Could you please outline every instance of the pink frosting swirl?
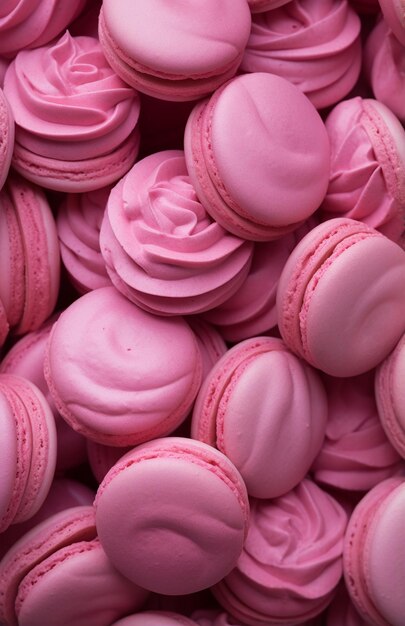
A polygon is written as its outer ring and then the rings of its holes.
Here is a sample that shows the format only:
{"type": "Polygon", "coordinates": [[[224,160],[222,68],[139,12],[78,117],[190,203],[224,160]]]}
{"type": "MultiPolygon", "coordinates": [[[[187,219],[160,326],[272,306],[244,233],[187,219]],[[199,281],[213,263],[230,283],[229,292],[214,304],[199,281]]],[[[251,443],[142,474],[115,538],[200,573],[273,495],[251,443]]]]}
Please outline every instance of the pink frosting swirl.
{"type": "Polygon", "coordinates": [[[367,491],[381,481],[397,473],[402,465],[400,457],[387,439],[379,419],[374,393],[374,373],[343,379],[324,377],[328,396],[329,413],[324,443],[320,453],[314,463],[312,470],[315,480],[331,487],[347,490],[367,491]]]}
{"type": "Polygon", "coordinates": [[[64,2],[57,0],[2,0],[0,7],[0,55],[14,55],[21,49],[39,47],[49,42],[62,32],[80,12],[85,4],[86,0],[71,0],[64,2]]]}
{"type": "Polygon", "coordinates": [[[228,233],[209,216],[199,201],[188,176],[183,151],[164,151],[150,156],[137,163],[114,188],[110,195],[100,237],[101,249],[112,281],[127,297],[144,308],[168,314],[193,313],[208,309],[222,302],[236,291],[248,272],[254,245],[228,233]]]}
{"type": "Polygon", "coordinates": [[[264,624],[292,624],[316,616],[327,606],[342,574],[342,562],[343,540],[347,522],[347,515],[337,501],[311,481],[306,478],[299,486],[282,497],[271,500],[252,500],[249,531],[242,553],[234,570],[213,588],[214,594],[227,611],[245,624],[256,626],[264,624]]]}
{"type": "Polygon", "coordinates": [[[76,289],[82,294],[88,291],[111,284],[100,249],[99,236],[102,221],[111,187],[105,187],[85,194],[68,194],[59,209],[57,219],[57,226],[60,243],[62,261],[76,289]]]}
{"type": "Polygon", "coordinates": [[[102,156],[110,153],[121,145],[133,131],[138,121],[140,107],[138,94],[124,83],[107,64],[97,39],[90,37],[71,37],[67,31],[56,43],[36,49],[20,51],[6,72],[4,90],[13,110],[16,124],[16,143],[39,156],[66,161],[78,161],[102,156]]]}
{"type": "Polygon", "coordinates": [[[325,123],[331,146],[331,166],[328,190],[321,208],[325,218],[342,217],[355,219],[366,223],[394,240],[399,241],[403,230],[403,218],[405,202],[405,133],[398,121],[389,109],[375,100],[358,97],[340,102],[329,115],[325,123]]]}
{"type": "Polygon", "coordinates": [[[274,10],[254,15],[251,33],[240,68],[247,72],[266,72],[280,75],[297,85],[309,98],[317,108],[325,107],[336,103],[350,91],[359,76],[361,64],[360,19],[346,0],[294,0],[274,10]]]}

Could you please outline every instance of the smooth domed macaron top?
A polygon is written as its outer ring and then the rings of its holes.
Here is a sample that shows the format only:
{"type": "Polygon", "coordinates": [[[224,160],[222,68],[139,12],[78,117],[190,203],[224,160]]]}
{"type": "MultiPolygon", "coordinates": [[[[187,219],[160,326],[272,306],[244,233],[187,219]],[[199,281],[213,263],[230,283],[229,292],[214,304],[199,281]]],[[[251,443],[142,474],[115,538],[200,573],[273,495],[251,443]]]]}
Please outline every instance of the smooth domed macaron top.
{"type": "Polygon", "coordinates": [[[173,0],[169,3],[164,0],[104,0],[102,9],[104,21],[115,44],[137,63],[144,66],[150,71],[156,70],[163,73],[190,77],[215,73],[221,68],[231,64],[240,56],[246,44],[250,30],[251,18],[246,0],[201,0],[173,0]]]}
{"type": "Polygon", "coordinates": [[[143,611],[136,614],[128,616],[119,620],[110,626],[198,626],[196,622],[183,615],[177,613],[162,611],[143,611]]]}

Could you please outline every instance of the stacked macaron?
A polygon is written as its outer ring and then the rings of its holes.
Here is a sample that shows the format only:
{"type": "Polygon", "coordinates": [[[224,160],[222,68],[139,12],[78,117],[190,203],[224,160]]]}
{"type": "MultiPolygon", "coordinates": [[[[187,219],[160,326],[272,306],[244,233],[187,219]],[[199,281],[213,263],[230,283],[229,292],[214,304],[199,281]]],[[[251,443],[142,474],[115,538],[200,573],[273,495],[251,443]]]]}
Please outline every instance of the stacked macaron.
{"type": "Polygon", "coordinates": [[[0,8],[0,622],[4,626],[360,626],[404,626],[405,412],[405,213],[404,2],[400,0],[74,0],[2,0],[0,8]]]}

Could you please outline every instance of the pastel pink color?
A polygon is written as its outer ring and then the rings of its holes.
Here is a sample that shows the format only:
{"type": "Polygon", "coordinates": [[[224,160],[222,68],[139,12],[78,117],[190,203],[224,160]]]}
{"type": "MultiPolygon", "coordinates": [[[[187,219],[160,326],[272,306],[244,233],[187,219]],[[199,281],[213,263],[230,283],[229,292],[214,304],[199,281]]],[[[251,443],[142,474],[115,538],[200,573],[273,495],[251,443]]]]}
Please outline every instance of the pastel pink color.
{"type": "Polygon", "coordinates": [[[349,93],[354,86],[359,76],[361,67],[361,43],[360,38],[361,22],[357,14],[346,0],[324,0],[320,3],[316,0],[293,0],[276,9],[258,14],[253,17],[250,37],[242,60],[241,69],[247,72],[267,72],[279,75],[290,81],[302,90],[317,108],[323,108],[335,104],[349,93]]]}
{"type": "Polygon", "coordinates": [[[91,626],[110,626],[111,621],[140,607],[148,595],[146,591],[129,582],[112,567],[96,537],[93,506],[81,506],[67,509],[55,514],[31,530],[15,544],[2,560],[0,568],[0,610],[6,626],[38,626],[45,623],[51,626],[65,624],[81,626],[85,623],[91,626]]]}
{"type": "Polygon", "coordinates": [[[106,187],[84,194],[67,194],[58,210],[57,219],[57,227],[61,250],[62,261],[75,288],[82,294],[97,288],[107,286],[111,283],[106,270],[104,260],[101,254],[99,239],[101,225],[111,187],[106,187]]]}
{"type": "Polygon", "coordinates": [[[57,0],[6,0],[2,5],[0,11],[0,55],[13,56],[23,49],[28,48],[35,48],[45,45],[57,36],[62,33],[83,8],[86,0],[71,0],[62,4],[57,0]]]}
{"type": "Polygon", "coordinates": [[[134,163],[139,147],[139,134],[136,127],[139,115],[139,95],[122,81],[110,67],[105,59],[97,39],[90,37],[71,37],[67,31],[59,40],[41,48],[20,51],[6,72],[4,90],[14,114],[16,126],[15,145],[12,163],[14,168],[30,180],[48,188],[68,192],[83,192],[106,186],[121,177],[134,163]]]}
{"type": "Polygon", "coordinates": [[[3,88],[5,74],[10,61],[9,60],[2,57],[0,57],[0,87],[3,88]]]}
{"type": "Polygon", "coordinates": [[[342,562],[343,540],[348,517],[334,498],[322,490],[314,483],[306,479],[293,490],[281,497],[271,500],[251,500],[251,515],[248,535],[241,555],[233,571],[211,590],[219,602],[234,618],[249,626],[296,624],[319,615],[329,603],[342,574],[342,562]]]}
{"type": "Polygon", "coordinates": [[[8,174],[11,162],[14,146],[15,129],[14,128],[14,119],[12,111],[2,89],[0,87],[0,190],[3,186],[8,174]]]}
{"type": "Polygon", "coordinates": [[[12,524],[26,521],[40,509],[49,491],[54,474],[56,461],[56,434],[53,416],[45,397],[34,384],[20,377],[9,374],[0,374],[0,400],[2,408],[1,433],[0,439],[2,466],[0,496],[0,532],[4,531],[12,524]]]}
{"type": "Polygon", "coordinates": [[[402,626],[405,612],[405,600],[403,592],[403,585],[405,565],[403,551],[405,527],[403,522],[405,509],[405,482],[403,477],[386,479],[368,492],[355,509],[350,519],[345,539],[344,552],[344,572],[346,584],[352,600],[356,608],[367,624],[375,626],[402,626]]]}
{"type": "Polygon", "coordinates": [[[394,349],[381,364],[377,370],[375,382],[375,392],[379,416],[383,427],[387,436],[398,453],[405,459],[405,403],[404,384],[403,384],[405,373],[405,335],[403,335],[394,349]]]}
{"type": "Polygon", "coordinates": [[[276,295],[279,277],[290,253],[295,245],[295,239],[292,234],[288,234],[275,241],[269,242],[256,242],[253,254],[251,266],[248,275],[236,293],[225,301],[224,303],[205,313],[203,317],[219,328],[222,335],[227,341],[236,342],[268,332],[277,325],[276,295]]]}
{"type": "Polygon", "coordinates": [[[198,626],[196,622],[182,615],[171,612],[155,611],[145,611],[126,617],[114,623],[110,626],[198,626]]]}
{"type": "Polygon", "coordinates": [[[248,0],[249,7],[252,13],[257,13],[274,9],[285,4],[292,0],[248,0]]]}
{"type": "Polygon", "coordinates": [[[324,197],[328,185],[330,150],[326,130],[318,112],[302,92],[284,78],[263,72],[238,76],[216,91],[211,98],[196,105],[187,122],[184,142],[187,167],[198,197],[208,213],[227,230],[247,239],[265,241],[276,239],[295,229],[318,208],[324,197]]]}
{"type": "Polygon", "coordinates": [[[325,124],[329,136],[331,148],[331,167],[328,191],[321,207],[325,218],[338,217],[347,217],[362,221],[379,230],[395,241],[400,242],[405,230],[405,131],[398,119],[384,104],[375,100],[358,97],[340,102],[327,117],[325,124]]]}
{"type": "Polygon", "coordinates": [[[51,314],[55,306],[58,295],[60,275],[59,247],[55,222],[50,206],[43,190],[20,177],[13,174],[8,177],[6,185],[0,192],[0,265],[2,269],[0,276],[0,298],[3,303],[10,326],[14,333],[21,334],[37,329],[51,314]]]}
{"type": "Polygon", "coordinates": [[[398,40],[405,46],[405,4],[404,0],[378,0],[383,14],[384,19],[398,40]]]}
{"type": "Polygon", "coordinates": [[[229,459],[220,452],[203,443],[180,437],[167,437],[146,443],[129,452],[111,469],[99,487],[95,502],[97,532],[103,547],[116,568],[128,578],[146,589],[168,595],[189,594],[206,588],[217,582],[233,568],[240,554],[247,531],[249,506],[245,485],[238,472],[229,459]]]}
{"type": "Polygon", "coordinates": [[[206,310],[224,301],[240,287],[248,272],[253,251],[252,243],[230,234],[210,217],[198,199],[187,172],[183,151],[163,151],[147,157],[137,163],[113,189],[109,197],[100,235],[100,246],[111,281],[126,297],[146,310],[166,315],[190,314],[206,310]]]}
{"type": "Polygon", "coordinates": [[[45,349],[55,318],[53,317],[36,331],[29,332],[16,342],[6,354],[0,363],[0,373],[14,374],[26,378],[36,385],[44,395],[52,411],[55,421],[57,436],[57,470],[65,470],[80,465],[87,459],[85,439],[74,431],[61,417],[57,410],[44,377],[44,367],[45,349]]]}
{"type": "Polygon", "coordinates": [[[404,46],[395,36],[384,19],[381,19],[372,30],[366,41],[364,48],[364,71],[376,99],[390,108],[393,113],[404,123],[405,119],[405,80],[403,68],[404,46]]]}
{"type": "Polygon", "coordinates": [[[165,318],[149,314],[127,300],[113,287],[104,287],[85,294],[70,305],[61,315],[53,327],[48,343],[44,369],[45,377],[57,408],[66,421],[78,432],[99,443],[117,446],[131,445],[170,433],[185,419],[194,400],[201,381],[201,357],[194,334],[185,321],[179,317],[165,318]]]}
{"type": "Polygon", "coordinates": [[[288,347],[311,364],[326,373],[338,377],[348,377],[363,373],[375,367],[385,358],[397,343],[405,328],[405,252],[401,247],[374,229],[358,221],[336,217],[317,226],[300,241],[291,254],[280,277],[277,296],[277,304],[280,333],[288,347]]]}
{"type": "Polygon", "coordinates": [[[212,368],[227,350],[227,346],[222,336],[216,328],[197,316],[189,316],[187,320],[194,333],[198,343],[202,358],[202,380],[204,380],[212,368]]]}
{"type": "Polygon", "coordinates": [[[191,433],[194,438],[216,447],[232,461],[244,479],[249,495],[259,498],[275,498],[290,491],[304,478],[321,447],[325,433],[327,414],[327,398],[321,381],[316,371],[292,354],[279,338],[255,337],[241,342],[226,352],[212,369],[200,388],[194,407],[191,433]]]}
{"type": "Polygon", "coordinates": [[[215,0],[190,0],[186,3],[177,1],[168,3],[163,0],[141,0],[135,3],[131,0],[103,0],[99,25],[99,38],[108,62],[125,81],[143,93],[167,100],[194,100],[208,95],[236,73],[249,35],[251,21],[250,12],[246,0],[222,0],[220,4],[215,0]]]}
{"type": "Polygon", "coordinates": [[[328,416],[325,439],[320,452],[312,467],[312,473],[315,480],[329,487],[351,491],[367,491],[383,480],[405,469],[405,465],[387,438],[383,429],[378,415],[374,392],[374,371],[357,377],[340,379],[324,376],[328,402],[328,416]]]}

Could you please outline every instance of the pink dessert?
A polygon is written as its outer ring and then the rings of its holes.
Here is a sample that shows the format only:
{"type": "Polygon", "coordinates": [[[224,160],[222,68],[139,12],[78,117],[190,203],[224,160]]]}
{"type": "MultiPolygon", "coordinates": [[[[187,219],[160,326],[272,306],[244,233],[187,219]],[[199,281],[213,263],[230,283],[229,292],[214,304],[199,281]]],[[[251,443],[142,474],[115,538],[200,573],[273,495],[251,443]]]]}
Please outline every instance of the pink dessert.
{"type": "Polygon", "coordinates": [[[212,589],[215,597],[234,618],[249,626],[298,624],[319,615],[330,602],[336,587],[342,575],[342,562],[343,540],[348,517],[337,501],[306,478],[298,487],[281,497],[273,500],[251,500],[251,512],[248,536],[235,569],[212,589]]]}
{"type": "Polygon", "coordinates": [[[404,123],[405,119],[405,80],[403,68],[404,47],[405,43],[401,43],[390,29],[385,20],[381,19],[376,25],[367,39],[364,49],[364,71],[376,99],[390,108],[393,113],[404,123]]]}
{"type": "Polygon", "coordinates": [[[36,48],[46,44],[63,32],[84,7],[86,0],[70,0],[62,3],[58,0],[6,0],[2,5],[0,13],[0,55],[14,56],[21,50],[27,48],[36,48]]]}
{"type": "Polygon", "coordinates": [[[397,39],[405,46],[405,7],[404,0],[378,0],[385,20],[397,39]]]}
{"type": "Polygon", "coordinates": [[[171,612],[153,611],[143,611],[136,614],[125,617],[112,624],[111,626],[199,626],[196,622],[182,615],[171,612]]]}
{"type": "Polygon", "coordinates": [[[222,336],[216,328],[197,316],[190,316],[186,319],[193,331],[196,337],[202,358],[202,380],[204,380],[212,368],[227,350],[227,347],[222,336]]]}
{"type": "Polygon", "coordinates": [[[44,377],[43,371],[46,346],[55,318],[51,319],[37,330],[26,334],[18,341],[12,347],[6,354],[0,364],[0,373],[14,374],[26,378],[36,385],[44,395],[53,413],[57,434],[57,470],[65,470],[79,465],[86,460],[86,446],[84,438],[73,430],[58,413],[44,377]]]}
{"type": "Polygon", "coordinates": [[[129,579],[149,590],[170,595],[188,594],[204,589],[217,582],[232,570],[240,554],[247,532],[249,505],[245,485],[237,470],[225,455],[204,443],[178,437],[169,437],[152,441],[137,447],[124,456],[109,472],[99,487],[95,502],[97,532],[104,549],[116,568],[129,579]]]}
{"type": "Polygon", "coordinates": [[[4,94],[0,87],[0,189],[3,187],[9,171],[14,147],[14,138],[15,134],[14,127],[14,120],[12,111],[4,94]]]}
{"type": "Polygon", "coordinates": [[[405,252],[401,247],[374,229],[358,221],[336,217],[317,226],[300,241],[291,254],[283,270],[278,287],[277,304],[280,333],[288,347],[315,367],[332,376],[347,377],[363,373],[373,368],[383,360],[395,346],[405,329],[405,290],[401,288],[405,283],[405,252]]]}
{"type": "Polygon", "coordinates": [[[375,390],[376,398],[380,420],[388,438],[404,460],[405,458],[405,399],[403,391],[403,383],[405,372],[405,335],[403,335],[395,348],[381,364],[377,370],[375,382],[375,390]]]}
{"type": "Polygon", "coordinates": [[[133,447],[131,446],[121,447],[104,445],[91,440],[87,439],[86,445],[88,462],[90,466],[93,475],[98,483],[101,483],[108,472],[119,459],[133,447]]]}
{"type": "Polygon", "coordinates": [[[13,174],[8,177],[6,185],[0,192],[0,265],[2,270],[0,276],[0,298],[3,304],[10,327],[15,334],[22,334],[37,329],[52,313],[56,303],[59,288],[60,270],[59,248],[55,221],[43,189],[13,174]]]}
{"type": "Polygon", "coordinates": [[[257,13],[274,9],[287,3],[292,0],[248,0],[249,7],[252,13],[257,13]]]}
{"type": "Polygon", "coordinates": [[[206,96],[236,73],[249,35],[251,20],[249,9],[246,0],[222,0],[220,4],[215,0],[189,0],[186,4],[168,3],[164,0],[141,0],[135,3],[131,0],[103,0],[99,25],[99,36],[106,58],[114,69],[126,82],[142,92],[166,100],[193,100],[206,96]]]}
{"type": "Polygon", "coordinates": [[[405,131],[400,122],[387,106],[376,100],[357,97],[339,103],[328,116],[325,124],[331,144],[331,167],[328,191],[321,207],[325,218],[338,217],[347,217],[362,221],[379,230],[395,241],[400,242],[405,230],[405,131]]]}
{"type": "Polygon", "coordinates": [[[328,185],[330,151],[328,137],[323,123],[315,108],[299,89],[283,78],[267,73],[253,73],[237,77],[215,92],[211,98],[196,105],[188,120],[185,133],[185,154],[188,171],[200,201],[209,213],[225,228],[237,235],[251,240],[266,241],[276,239],[296,228],[318,208],[324,197],[328,185]],[[235,120],[239,126],[236,133],[235,120]]]}
{"type": "Polygon", "coordinates": [[[335,104],[349,93],[354,86],[360,74],[361,62],[360,19],[346,0],[299,0],[291,0],[279,8],[253,16],[251,34],[242,60],[241,69],[246,72],[267,72],[284,77],[300,88],[317,108],[323,108],[335,104]]]}
{"type": "Polygon", "coordinates": [[[56,434],[53,416],[45,397],[35,385],[27,380],[11,374],[0,374],[0,401],[2,409],[1,432],[1,452],[2,466],[0,496],[0,533],[13,524],[26,521],[38,511],[46,498],[54,475],[56,460],[56,434]]]}
{"type": "Polygon", "coordinates": [[[374,370],[372,372],[351,378],[340,378],[324,377],[328,403],[328,416],[325,439],[320,452],[312,467],[312,473],[315,480],[325,486],[342,490],[366,492],[381,481],[405,469],[405,465],[385,435],[378,415],[374,392],[374,370]]]}
{"type": "Polygon", "coordinates": [[[57,408],[66,421],[78,432],[99,443],[117,446],[133,445],[169,433],[179,425],[187,415],[197,393],[201,379],[201,357],[194,334],[186,322],[180,317],[165,318],[152,315],[140,309],[121,295],[114,287],[104,287],[85,294],[69,306],[54,325],[49,339],[45,361],[45,377],[57,408]]]}
{"type": "Polygon", "coordinates": [[[188,175],[183,151],[164,151],[149,156],[138,162],[113,189],[109,197],[100,235],[101,251],[106,263],[107,271],[114,285],[129,299],[148,311],[169,315],[197,313],[211,308],[227,299],[240,287],[248,272],[253,251],[251,243],[229,233],[212,219],[199,201],[188,175]]]}
{"type": "Polygon", "coordinates": [[[325,433],[327,414],[327,401],[324,389],[316,371],[289,351],[281,339],[266,337],[256,337],[241,342],[226,352],[212,369],[202,385],[194,407],[191,432],[192,437],[218,448],[232,461],[244,479],[249,495],[261,498],[274,498],[288,492],[304,478],[321,447],[325,433]]]}
{"type": "Polygon", "coordinates": [[[110,626],[112,621],[140,607],[148,595],[146,591],[138,587],[119,574],[108,560],[97,538],[93,506],[79,506],[66,509],[55,514],[32,529],[11,548],[0,563],[0,619],[8,626],[59,626],[67,624],[74,626],[110,626]]]}
{"type": "Polygon", "coordinates": [[[375,626],[402,626],[404,622],[405,608],[405,597],[403,591],[403,585],[405,565],[403,557],[405,526],[403,522],[405,513],[405,482],[403,477],[387,479],[369,491],[357,506],[350,519],[345,539],[344,552],[344,573],[347,587],[352,600],[356,608],[367,624],[375,626]]]}
{"type": "Polygon", "coordinates": [[[134,163],[139,147],[139,134],[136,126],[139,114],[139,95],[118,77],[105,60],[101,47],[97,39],[90,37],[71,37],[67,31],[59,40],[41,48],[20,51],[7,70],[4,89],[14,114],[16,126],[15,145],[12,163],[14,168],[30,180],[47,188],[69,192],[82,192],[104,187],[120,178],[134,163]]]}
{"type": "Polygon", "coordinates": [[[111,284],[100,249],[99,237],[101,225],[111,187],[106,187],[83,194],[67,194],[58,210],[57,221],[57,227],[60,244],[62,261],[75,288],[82,294],[97,288],[107,286],[111,284]]]}

